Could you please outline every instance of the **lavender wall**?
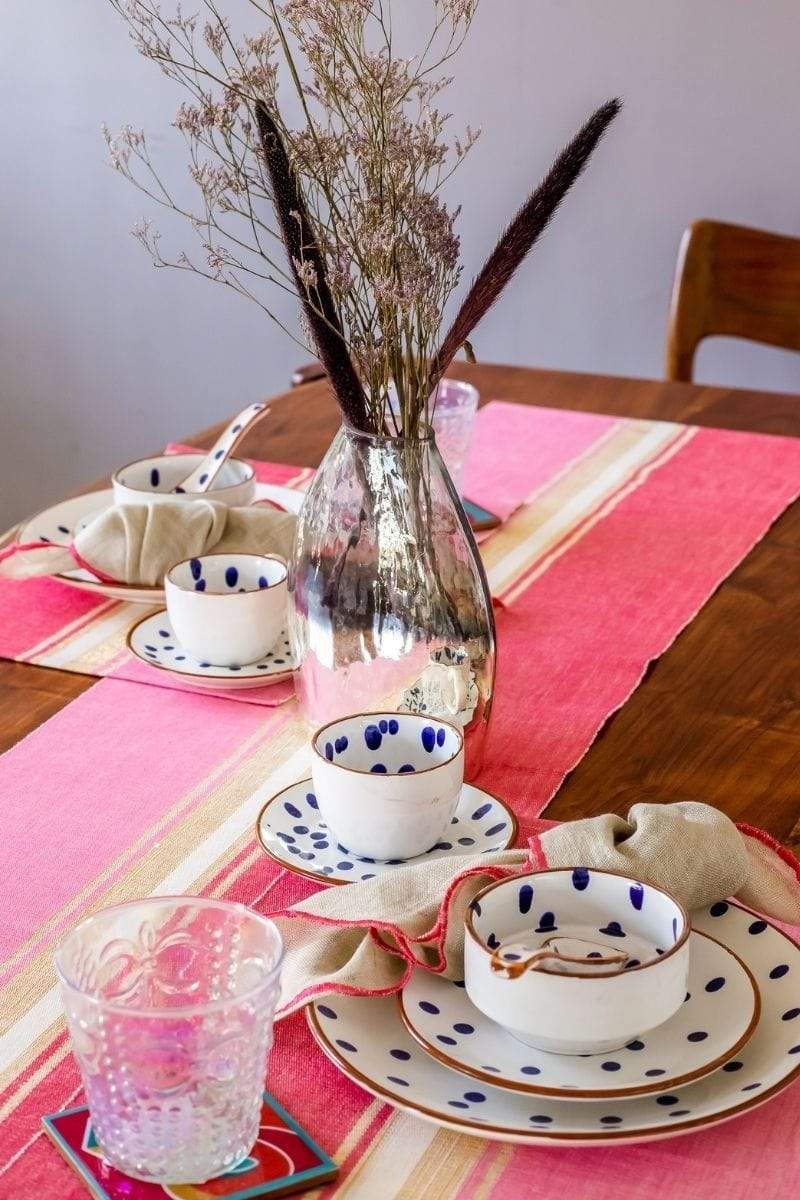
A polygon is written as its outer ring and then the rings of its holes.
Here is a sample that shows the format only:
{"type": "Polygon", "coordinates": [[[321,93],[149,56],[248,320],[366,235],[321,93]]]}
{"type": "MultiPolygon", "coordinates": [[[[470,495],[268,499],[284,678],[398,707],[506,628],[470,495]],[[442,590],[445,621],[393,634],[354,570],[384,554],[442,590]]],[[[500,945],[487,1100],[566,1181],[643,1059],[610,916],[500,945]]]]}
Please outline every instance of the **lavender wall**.
{"type": "MultiPolygon", "coordinates": [[[[485,135],[458,179],[466,270],[474,269],[501,225],[560,145],[599,101],[619,92],[628,104],[615,130],[532,260],[475,338],[477,354],[493,360],[653,377],[661,373],[665,315],[678,239],[688,221],[702,214],[800,235],[799,73],[800,6],[793,0],[757,5],[743,0],[484,0],[449,101],[459,123],[482,124],[485,135]]],[[[3,164],[0,197],[0,395],[2,406],[0,526],[109,468],[228,413],[239,403],[283,388],[300,353],[252,307],[209,283],[156,270],[127,232],[147,204],[105,166],[99,123],[144,125],[166,167],[181,170],[181,144],[168,126],[180,98],[171,85],[133,52],[119,18],[104,0],[43,0],[6,11],[0,48],[0,117],[3,164]]],[[[697,372],[702,379],[800,392],[800,356],[720,341],[701,350],[697,372]]],[[[426,0],[394,0],[398,20],[409,35],[426,0]]],[[[244,0],[227,0],[226,8],[240,9],[244,0]]]]}

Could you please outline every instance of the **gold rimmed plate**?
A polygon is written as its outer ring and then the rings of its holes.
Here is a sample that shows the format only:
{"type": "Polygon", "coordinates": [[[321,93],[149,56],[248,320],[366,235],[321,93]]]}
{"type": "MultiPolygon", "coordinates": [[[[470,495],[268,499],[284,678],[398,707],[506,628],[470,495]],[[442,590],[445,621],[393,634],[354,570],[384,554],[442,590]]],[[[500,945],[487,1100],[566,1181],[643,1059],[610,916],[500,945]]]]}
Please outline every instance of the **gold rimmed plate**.
{"type": "Polygon", "coordinates": [[[283,867],[322,883],[341,884],[369,879],[404,866],[446,857],[502,850],[513,844],[517,834],[517,824],[513,813],[501,800],[480,788],[467,784],[463,786],[458,806],[449,826],[435,845],[425,853],[408,860],[396,859],[383,862],[353,854],[338,842],[320,816],[311,778],[288,787],[269,800],[259,814],[256,824],[257,837],[266,853],[283,867]]]}
{"type": "MultiPolygon", "coordinates": [[[[706,935],[694,930],[690,935],[690,974],[685,1002],[672,1018],[614,1051],[589,1055],[556,1054],[532,1049],[479,1011],[469,1000],[462,981],[455,982],[418,970],[398,998],[402,1020],[416,1041],[443,1064],[488,1084],[520,1093],[582,1100],[628,1097],[663,1092],[706,1076],[734,1057],[748,1041],[757,1024],[760,1008],[760,993],[751,972],[733,951],[706,935]]],[[[643,1028],[648,1014],[642,1014],[643,1028]]]]}
{"type": "Polygon", "coordinates": [[[166,609],[140,620],[129,632],[126,640],[129,649],[136,658],[153,669],[168,673],[178,680],[194,687],[213,690],[241,690],[271,685],[291,678],[294,670],[294,661],[287,632],[283,631],[269,653],[256,662],[247,664],[216,665],[193,656],[181,646],[175,635],[166,609]]]}
{"type": "Polygon", "coordinates": [[[396,998],[331,997],[307,1007],[311,1032],[326,1055],[355,1083],[399,1108],[449,1129],[500,1141],[571,1146],[643,1142],[663,1139],[723,1123],[751,1110],[783,1091],[800,1075],[800,948],[775,926],[732,903],[719,903],[693,914],[693,927],[714,937],[743,961],[755,979],[761,994],[761,1010],[751,1038],[735,1056],[705,1078],[636,1098],[569,1099],[526,1095],[499,1088],[447,1067],[427,1053],[411,1036],[403,1024],[396,998]]]}

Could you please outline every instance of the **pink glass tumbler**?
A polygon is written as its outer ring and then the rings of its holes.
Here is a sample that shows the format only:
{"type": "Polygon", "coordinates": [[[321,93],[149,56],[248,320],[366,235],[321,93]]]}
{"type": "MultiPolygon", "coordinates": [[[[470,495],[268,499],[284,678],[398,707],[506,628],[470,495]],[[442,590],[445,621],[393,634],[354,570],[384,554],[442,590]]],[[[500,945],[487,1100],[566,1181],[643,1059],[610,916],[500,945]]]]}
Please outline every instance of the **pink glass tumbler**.
{"type": "Polygon", "coordinates": [[[239,904],[188,897],[160,897],[115,906],[96,913],[75,928],[56,951],[55,960],[73,1046],[81,1070],[93,1128],[107,1162],[134,1178],[164,1183],[200,1183],[228,1171],[248,1155],[256,1139],[283,952],[281,938],[273,923],[239,904]]]}

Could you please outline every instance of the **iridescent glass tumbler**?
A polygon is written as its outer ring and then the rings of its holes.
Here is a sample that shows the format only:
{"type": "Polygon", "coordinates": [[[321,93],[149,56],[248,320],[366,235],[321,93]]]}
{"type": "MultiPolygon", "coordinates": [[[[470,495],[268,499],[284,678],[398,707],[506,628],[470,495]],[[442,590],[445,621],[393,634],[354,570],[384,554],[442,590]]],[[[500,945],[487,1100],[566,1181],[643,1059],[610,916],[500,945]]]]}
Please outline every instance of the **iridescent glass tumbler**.
{"type": "Polygon", "coordinates": [[[154,1182],[200,1183],[229,1170],[248,1155],[258,1135],[264,1079],[279,985],[282,943],[275,925],[242,905],[190,897],[160,897],[114,906],[89,917],[72,931],[56,952],[55,961],[70,1032],[83,1080],[93,1128],[106,1160],[129,1176],[154,1182]]]}

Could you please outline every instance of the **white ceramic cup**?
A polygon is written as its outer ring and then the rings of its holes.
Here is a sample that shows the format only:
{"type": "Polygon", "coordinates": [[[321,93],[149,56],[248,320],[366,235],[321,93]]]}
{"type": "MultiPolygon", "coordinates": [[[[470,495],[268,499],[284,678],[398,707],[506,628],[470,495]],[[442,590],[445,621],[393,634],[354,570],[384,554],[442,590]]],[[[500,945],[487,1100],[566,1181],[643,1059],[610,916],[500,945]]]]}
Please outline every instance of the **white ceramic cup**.
{"type": "Polygon", "coordinates": [[[175,493],[172,489],[180,484],[200,463],[205,456],[201,451],[195,454],[160,455],[132,462],[118,469],[111,478],[115,505],[151,503],[184,503],[199,499],[209,499],[234,507],[248,506],[255,496],[255,475],[252,467],[243,461],[231,458],[223,466],[206,493],[175,493]]]}
{"type": "Polygon", "coordinates": [[[450,823],[457,807],[463,781],[464,743],[462,731],[445,721],[411,713],[382,712],[354,715],[326,724],[312,736],[312,772],[314,789],[320,813],[340,843],[352,853],[375,860],[410,859],[432,848],[450,823]]]}
{"type": "Polygon", "coordinates": [[[617,1049],[669,1019],[684,1001],[688,976],[690,923],[687,913],[676,899],[661,889],[617,873],[583,868],[538,871],[492,883],[476,895],[466,916],[464,976],[468,997],[479,1010],[528,1045],[555,1053],[590,1054],[617,1049]],[[537,968],[515,972],[522,944],[539,946],[559,935],[564,942],[578,935],[606,951],[633,951],[626,964],[582,969],[580,974],[537,968]],[[650,948],[649,957],[642,954],[642,945],[650,948]],[[506,944],[510,961],[504,967],[506,944]]]}
{"type": "Polygon", "coordinates": [[[202,661],[219,666],[240,666],[257,661],[269,651],[285,627],[287,616],[287,566],[281,558],[271,555],[213,553],[182,561],[171,568],[164,577],[167,609],[174,633],[181,646],[202,661]]]}

